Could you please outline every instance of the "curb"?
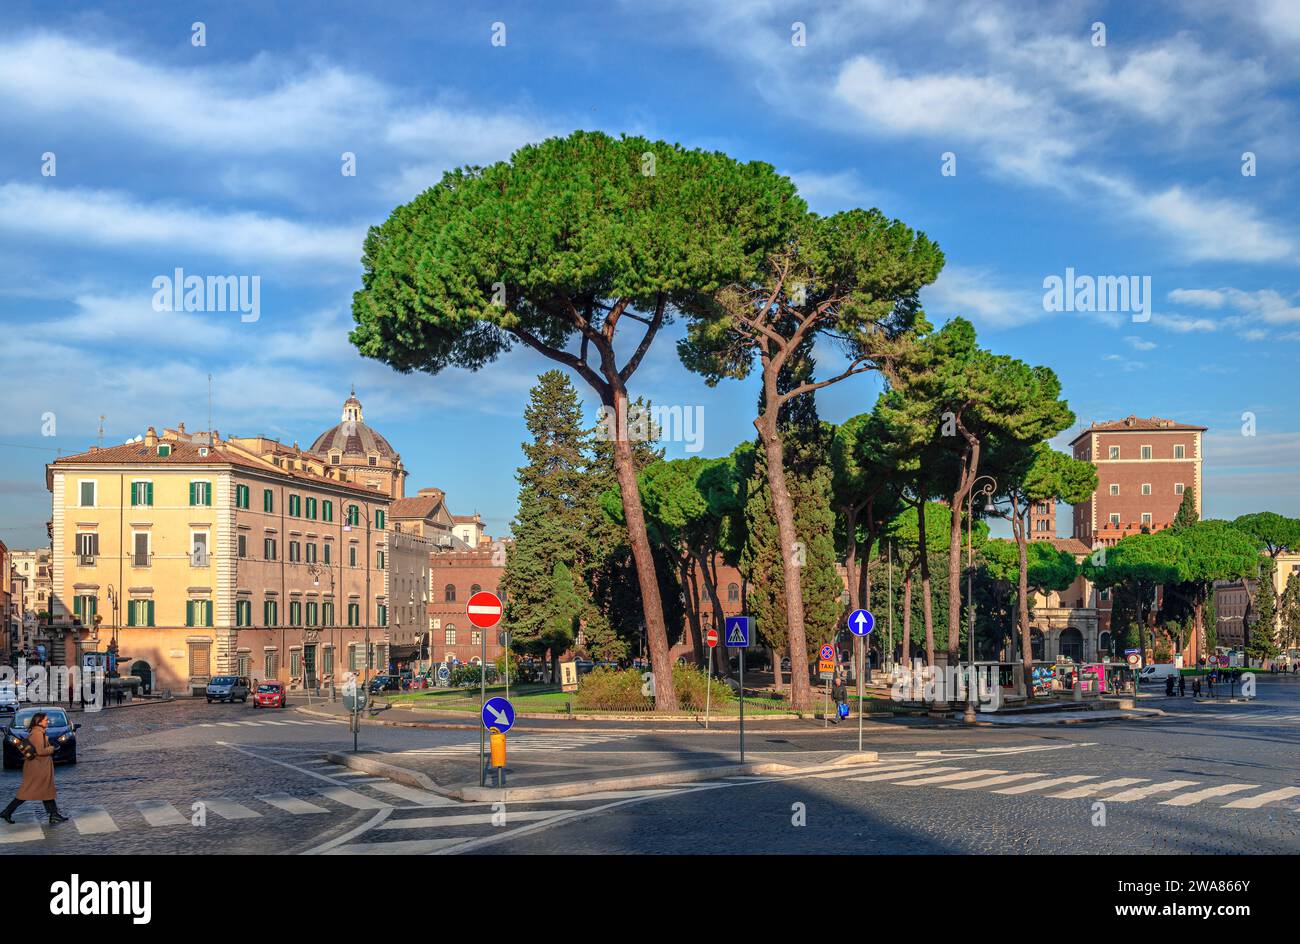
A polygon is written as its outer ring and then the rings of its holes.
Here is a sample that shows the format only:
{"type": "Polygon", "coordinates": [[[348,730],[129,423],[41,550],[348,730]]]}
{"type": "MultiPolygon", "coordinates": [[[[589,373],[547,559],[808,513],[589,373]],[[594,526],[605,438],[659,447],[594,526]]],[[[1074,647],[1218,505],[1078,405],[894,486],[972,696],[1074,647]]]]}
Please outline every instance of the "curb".
{"type": "Polygon", "coordinates": [[[812,768],[773,762],[760,762],[678,770],[518,788],[496,788],[467,785],[445,788],[439,787],[424,774],[363,756],[330,752],[325,755],[331,762],[357,770],[376,774],[447,797],[465,801],[514,802],[576,797],[592,793],[684,784],[727,777],[757,775],[794,771],[811,772],[856,764],[874,763],[879,759],[876,752],[853,752],[812,768]]]}
{"type": "MultiPolygon", "coordinates": [[[[682,728],[662,728],[640,727],[630,728],[565,726],[557,727],[527,728],[529,734],[553,734],[557,735],[580,734],[676,734],[737,736],[739,728],[682,728]]],[[[361,717],[362,725],[384,726],[415,729],[479,731],[481,724],[428,721],[399,721],[361,717]]],[[[829,734],[834,728],[825,729],[812,724],[804,728],[753,729],[748,732],[757,735],[815,734],[824,730],[829,734]]],[[[890,733],[907,730],[907,726],[891,724],[883,720],[879,723],[872,723],[873,733],[890,733]]],[[[299,706],[295,711],[315,717],[347,721],[346,717],[299,706]]],[[[602,717],[591,720],[607,720],[602,717]]]]}

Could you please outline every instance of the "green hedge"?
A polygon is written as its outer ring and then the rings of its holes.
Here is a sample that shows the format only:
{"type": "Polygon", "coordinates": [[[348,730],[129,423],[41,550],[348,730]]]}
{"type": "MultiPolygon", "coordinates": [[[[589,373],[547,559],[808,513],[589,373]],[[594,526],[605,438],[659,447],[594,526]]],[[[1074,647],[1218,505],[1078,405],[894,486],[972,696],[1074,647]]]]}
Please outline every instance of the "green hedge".
{"type": "MultiPolygon", "coordinates": [[[[653,700],[642,693],[646,683],[640,671],[597,668],[580,678],[575,707],[580,710],[647,711],[653,708],[653,700]]],[[[678,665],[673,668],[673,680],[679,706],[683,710],[704,711],[708,682],[703,671],[692,666],[678,665]]],[[[712,686],[712,706],[719,707],[734,700],[734,694],[728,686],[714,679],[712,686]]]]}

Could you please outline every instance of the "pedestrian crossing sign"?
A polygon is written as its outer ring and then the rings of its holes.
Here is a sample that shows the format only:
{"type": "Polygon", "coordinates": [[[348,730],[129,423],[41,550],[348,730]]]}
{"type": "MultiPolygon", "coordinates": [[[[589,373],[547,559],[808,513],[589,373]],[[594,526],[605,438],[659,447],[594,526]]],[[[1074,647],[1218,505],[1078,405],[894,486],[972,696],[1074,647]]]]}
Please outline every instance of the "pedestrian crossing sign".
{"type": "Polygon", "coordinates": [[[752,620],[746,616],[732,616],[725,619],[725,643],[728,648],[747,648],[750,644],[752,620]]]}

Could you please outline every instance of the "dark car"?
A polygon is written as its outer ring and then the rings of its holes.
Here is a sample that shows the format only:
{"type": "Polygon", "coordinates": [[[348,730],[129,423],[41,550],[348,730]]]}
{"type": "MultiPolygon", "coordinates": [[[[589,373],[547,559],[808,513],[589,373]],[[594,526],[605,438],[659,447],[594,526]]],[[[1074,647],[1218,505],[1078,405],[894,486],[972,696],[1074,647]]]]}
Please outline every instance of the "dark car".
{"type": "Polygon", "coordinates": [[[373,678],[370,683],[369,692],[376,693],[387,691],[401,691],[401,680],[399,676],[391,675],[381,675],[373,678]]]}
{"type": "Polygon", "coordinates": [[[29,707],[18,710],[11,724],[2,728],[3,734],[3,767],[7,770],[19,769],[24,762],[19,746],[28,736],[32,716],[43,711],[48,717],[46,732],[50,745],[56,749],[52,759],[57,763],[65,762],[75,764],[77,760],[77,745],[75,732],[82,725],[71,723],[63,709],[57,707],[43,708],[29,707]]]}

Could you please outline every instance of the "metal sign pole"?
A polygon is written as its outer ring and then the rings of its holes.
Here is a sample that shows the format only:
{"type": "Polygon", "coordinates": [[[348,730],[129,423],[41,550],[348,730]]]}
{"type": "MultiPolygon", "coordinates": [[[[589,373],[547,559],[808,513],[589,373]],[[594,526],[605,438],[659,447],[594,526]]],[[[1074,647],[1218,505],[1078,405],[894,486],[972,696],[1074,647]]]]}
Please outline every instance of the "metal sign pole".
{"type": "Polygon", "coordinates": [[[745,649],[743,646],[740,650],[739,673],[740,693],[740,720],[739,724],[740,738],[740,760],[743,765],[745,758],[744,721],[744,678],[745,656],[745,649]]]}
{"type": "Polygon", "coordinates": [[[705,729],[707,730],[709,726],[709,719],[711,699],[711,689],[712,659],[713,647],[708,647],[707,652],[706,691],[706,704],[705,729]]]}
{"type": "MultiPolygon", "coordinates": [[[[481,637],[480,675],[481,679],[481,714],[486,703],[486,630],[481,630],[481,637]]],[[[480,786],[486,786],[485,734],[485,730],[480,724],[480,786]]]]}
{"type": "Polygon", "coordinates": [[[859,700],[858,709],[858,751],[862,752],[863,732],[862,720],[863,710],[863,683],[863,663],[864,641],[862,636],[856,637],[858,661],[858,696],[859,700]]]}

